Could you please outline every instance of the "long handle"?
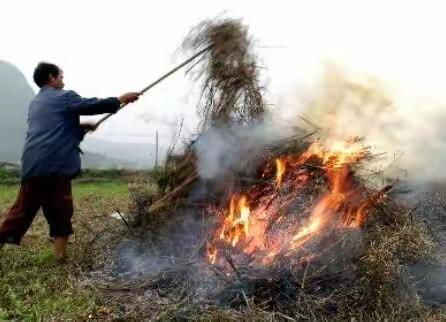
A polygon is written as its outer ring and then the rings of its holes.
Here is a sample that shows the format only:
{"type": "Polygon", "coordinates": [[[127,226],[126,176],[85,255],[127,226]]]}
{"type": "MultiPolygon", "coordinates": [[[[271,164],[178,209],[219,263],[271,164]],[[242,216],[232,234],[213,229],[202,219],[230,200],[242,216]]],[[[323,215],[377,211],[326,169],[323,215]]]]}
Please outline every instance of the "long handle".
{"type": "MultiPolygon", "coordinates": [[[[159,83],[163,80],[171,75],[180,69],[185,66],[198,57],[210,50],[213,46],[214,45],[210,45],[197,53],[165,74],[147,86],[139,92],[139,95],[142,95],[147,91],[159,83]]],[[[98,121],[95,125],[95,127],[97,127],[114,114],[107,114],[98,121]]],[[[120,109],[127,105],[128,104],[121,104],[120,109]]]]}

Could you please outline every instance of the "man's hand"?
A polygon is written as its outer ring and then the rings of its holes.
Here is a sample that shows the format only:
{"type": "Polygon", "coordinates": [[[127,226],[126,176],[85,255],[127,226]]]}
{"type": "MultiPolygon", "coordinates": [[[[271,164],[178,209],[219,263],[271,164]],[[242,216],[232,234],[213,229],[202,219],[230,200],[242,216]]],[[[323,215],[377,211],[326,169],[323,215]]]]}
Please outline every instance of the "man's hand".
{"type": "Polygon", "coordinates": [[[92,132],[96,130],[97,128],[96,124],[92,123],[83,123],[81,124],[80,125],[81,129],[85,132],[92,132]]]}
{"type": "Polygon", "coordinates": [[[129,92],[123,95],[118,98],[121,104],[127,104],[135,102],[139,98],[140,94],[135,92],[129,92]]]}

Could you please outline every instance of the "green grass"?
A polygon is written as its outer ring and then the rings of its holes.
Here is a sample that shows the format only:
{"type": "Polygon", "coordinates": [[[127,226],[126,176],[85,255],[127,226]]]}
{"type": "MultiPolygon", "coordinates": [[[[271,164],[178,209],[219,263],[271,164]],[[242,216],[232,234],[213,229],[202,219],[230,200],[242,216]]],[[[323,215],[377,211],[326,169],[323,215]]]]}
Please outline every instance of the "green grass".
{"type": "MultiPolygon", "coordinates": [[[[91,182],[83,183],[73,183],[73,195],[75,199],[82,198],[89,196],[106,196],[106,199],[112,199],[117,197],[121,197],[127,194],[127,183],[120,181],[113,181],[109,182],[105,182],[95,183],[91,182]]],[[[19,185],[4,185],[0,184],[0,210],[10,207],[14,202],[17,196],[19,189],[19,185]]]]}
{"type": "Polygon", "coordinates": [[[0,320],[46,320],[56,318],[69,318],[82,317],[87,312],[91,312],[95,307],[95,292],[91,289],[79,287],[75,282],[77,277],[71,272],[68,265],[60,265],[56,263],[52,254],[52,249],[50,245],[24,249],[8,248],[3,251],[1,264],[2,274],[0,278],[0,320]],[[8,256],[9,260],[5,260],[8,256]]]}
{"type": "MultiPolygon", "coordinates": [[[[105,182],[116,181],[121,182],[127,180],[130,176],[142,174],[150,172],[148,171],[133,170],[121,169],[109,169],[105,170],[87,169],[83,169],[81,173],[74,181],[77,182],[105,182]]],[[[17,169],[8,169],[0,168],[0,184],[12,185],[20,183],[20,171],[17,169]]]]}
{"type": "MultiPolygon", "coordinates": [[[[20,247],[7,245],[0,253],[0,321],[9,320],[19,320],[34,321],[68,319],[87,319],[89,315],[102,310],[101,300],[94,288],[87,285],[82,285],[83,278],[85,272],[84,267],[90,265],[94,258],[88,242],[93,239],[95,234],[100,233],[103,223],[110,222],[108,214],[113,211],[116,204],[127,200],[127,182],[115,180],[109,182],[89,183],[73,183],[73,190],[75,205],[74,227],[75,231],[73,242],[70,246],[70,258],[67,264],[57,264],[52,252],[52,245],[48,239],[48,228],[42,214],[38,215],[30,230],[24,238],[20,247]]],[[[5,185],[0,185],[0,221],[17,196],[18,186],[9,184],[5,185]]]]}
{"type": "Polygon", "coordinates": [[[81,183],[73,185],[73,192],[74,198],[81,198],[86,196],[93,195],[107,196],[107,198],[121,197],[127,193],[127,184],[122,182],[112,181],[113,182],[95,183],[81,183]]]}
{"type": "Polygon", "coordinates": [[[3,208],[7,207],[15,201],[19,187],[20,186],[14,185],[1,185],[0,183],[0,210],[3,208]]]}

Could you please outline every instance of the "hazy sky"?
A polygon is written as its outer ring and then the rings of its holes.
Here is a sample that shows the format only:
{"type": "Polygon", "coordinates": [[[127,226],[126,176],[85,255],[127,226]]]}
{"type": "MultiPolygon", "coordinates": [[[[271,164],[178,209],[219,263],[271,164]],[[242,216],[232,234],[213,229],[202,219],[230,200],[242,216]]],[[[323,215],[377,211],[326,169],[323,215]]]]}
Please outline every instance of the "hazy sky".
{"type": "MultiPolygon", "coordinates": [[[[203,0],[175,1],[143,1],[41,0],[37,1],[1,0],[0,5],[0,58],[12,62],[24,72],[31,83],[32,71],[38,61],[47,60],[60,65],[65,72],[66,87],[77,91],[84,96],[115,96],[127,91],[138,91],[185,58],[177,49],[190,28],[204,19],[213,17],[225,11],[227,16],[242,18],[258,43],[257,51],[266,69],[265,78],[269,89],[268,98],[273,103],[280,104],[280,99],[302,87],[318,76],[323,62],[335,62],[359,72],[370,73],[404,88],[409,92],[420,93],[428,97],[443,101],[446,72],[446,49],[444,37],[446,22],[444,16],[446,5],[443,1],[260,1],[208,1],[203,0]]],[[[133,135],[152,134],[157,130],[162,132],[162,143],[169,144],[169,126],[185,116],[188,130],[193,131],[197,88],[180,72],[145,95],[137,104],[113,117],[93,136],[118,140],[152,140],[152,137],[139,138],[133,135]]]]}

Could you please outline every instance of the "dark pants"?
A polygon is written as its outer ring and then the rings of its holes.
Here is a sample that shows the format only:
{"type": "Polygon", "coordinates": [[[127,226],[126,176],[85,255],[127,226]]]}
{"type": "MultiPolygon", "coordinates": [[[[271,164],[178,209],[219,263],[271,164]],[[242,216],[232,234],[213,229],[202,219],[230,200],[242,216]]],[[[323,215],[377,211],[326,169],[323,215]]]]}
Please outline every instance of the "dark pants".
{"type": "Polygon", "coordinates": [[[29,228],[41,206],[50,228],[50,237],[70,236],[73,232],[71,221],[73,214],[73,204],[71,188],[71,179],[66,177],[36,177],[29,179],[21,185],[19,194],[15,203],[9,211],[0,227],[0,243],[20,244],[22,238],[29,228]]]}

